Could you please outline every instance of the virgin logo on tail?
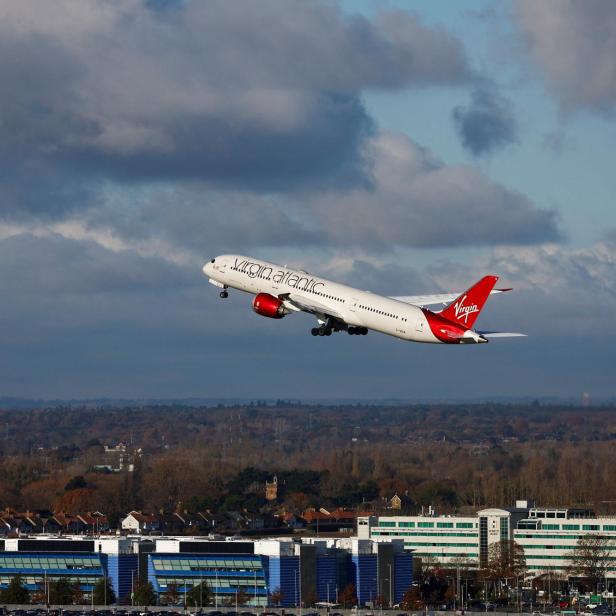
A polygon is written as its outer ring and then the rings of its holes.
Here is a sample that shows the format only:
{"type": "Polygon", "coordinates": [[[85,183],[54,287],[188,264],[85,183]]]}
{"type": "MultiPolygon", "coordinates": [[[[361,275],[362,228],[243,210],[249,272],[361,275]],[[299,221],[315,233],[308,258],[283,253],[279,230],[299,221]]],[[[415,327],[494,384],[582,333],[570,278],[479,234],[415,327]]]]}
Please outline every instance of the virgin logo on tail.
{"type": "Polygon", "coordinates": [[[473,304],[465,306],[464,303],[467,297],[466,293],[459,300],[455,302],[454,306],[454,310],[456,319],[460,321],[463,319],[465,324],[467,324],[469,315],[480,312],[477,304],[473,304]]]}

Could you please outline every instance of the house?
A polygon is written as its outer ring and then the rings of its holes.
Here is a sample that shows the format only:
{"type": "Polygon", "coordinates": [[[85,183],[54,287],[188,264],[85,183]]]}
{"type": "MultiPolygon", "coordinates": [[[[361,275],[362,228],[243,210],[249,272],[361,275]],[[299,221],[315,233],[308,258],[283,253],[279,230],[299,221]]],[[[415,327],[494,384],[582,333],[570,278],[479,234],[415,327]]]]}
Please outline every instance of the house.
{"type": "Polygon", "coordinates": [[[284,526],[291,529],[295,530],[300,529],[305,527],[306,523],[303,519],[297,516],[291,512],[285,512],[277,516],[284,526]]]}
{"type": "Polygon", "coordinates": [[[20,513],[14,512],[13,517],[15,528],[18,534],[34,534],[42,532],[42,526],[41,521],[35,513],[30,511],[20,513]]]}
{"type": "Polygon", "coordinates": [[[139,511],[131,511],[121,522],[121,529],[138,534],[146,534],[154,532],[160,532],[162,528],[161,522],[157,515],[149,514],[145,514],[139,511]]]}
{"type": "Polygon", "coordinates": [[[323,508],[316,510],[312,508],[303,512],[301,516],[306,523],[308,528],[320,532],[335,532],[343,530],[350,531],[355,527],[357,518],[360,517],[373,515],[373,512],[364,512],[354,511],[338,508],[330,512],[323,508]]]}
{"type": "Polygon", "coordinates": [[[104,533],[109,531],[109,522],[107,516],[98,511],[94,511],[96,512],[79,514],[76,517],[82,522],[85,532],[89,534],[97,534],[104,533]]]}
{"type": "Polygon", "coordinates": [[[59,532],[67,534],[81,534],[85,532],[86,524],[76,516],[61,511],[54,514],[53,518],[59,527],[59,532]]]}
{"type": "Polygon", "coordinates": [[[202,512],[198,512],[196,515],[201,518],[204,522],[204,530],[211,532],[225,527],[226,522],[222,514],[213,513],[212,511],[208,510],[202,512]]]}
{"type": "Polygon", "coordinates": [[[205,517],[199,514],[193,514],[185,511],[176,511],[173,515],[177,517],[183,525],[183,531],[190,534],[198,534],[210,530],[211,527],[205,517]]]}

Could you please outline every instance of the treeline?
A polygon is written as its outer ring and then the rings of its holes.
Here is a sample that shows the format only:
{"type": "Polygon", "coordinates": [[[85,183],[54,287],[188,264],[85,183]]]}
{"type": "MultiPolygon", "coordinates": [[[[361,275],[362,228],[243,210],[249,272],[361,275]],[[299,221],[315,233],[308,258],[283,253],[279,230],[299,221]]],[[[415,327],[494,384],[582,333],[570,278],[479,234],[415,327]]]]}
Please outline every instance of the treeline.
{"type": "Polygon", "coordinates": [[[300,510],[309,507],[355,507],[368,503],[380,503],[397,492],[408,512],[431,504],[444,513],[488,506],[505,506],[520,498],[532,498],[542,505],[592,505],[600,512],[608,512],[616,498],[616,448],[616,413],[614,407],[594,408],[482,405],[402,407],[253,407],[230,408],[44,409],[28,411],[0,411],[0,425],[4,425],[4,438],[0,440],[0,505],[19,508],[83,511],[99,509],[111,516],[135,509],[152,511],[182,509],[300,510]],[[105,462],[105,446],[120,442],[126,443],[125,465],[120,472],[101,472],[105,462]],[[279,496],[272,504],[265,501],[265,481],[278,476],[279,496]],[[70,482],[79,475],[83,480],[70,482]]]}

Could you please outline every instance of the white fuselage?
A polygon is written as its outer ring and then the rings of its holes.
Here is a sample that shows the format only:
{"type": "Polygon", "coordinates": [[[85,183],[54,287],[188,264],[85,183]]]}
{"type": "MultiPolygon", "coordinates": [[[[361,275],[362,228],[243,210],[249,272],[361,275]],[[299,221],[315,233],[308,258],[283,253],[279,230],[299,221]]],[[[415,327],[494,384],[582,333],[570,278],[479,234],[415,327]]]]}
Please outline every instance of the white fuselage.
{"type": "Polygon", "coordinates": [[[432,343],[440,342],[432,332],[427,319],[422,308],[398,300],[364,291],[309,274],[300,270],[293,270],[279,265],[240,255],[222,255],[203,267],[204,272],[213,283],[254,294],[266,293],[276,297],[289,293],[292,298],[304,298],[306,302],[313,302],[328,308],[327,314],[337,315],[348,325],[366,328],[409,341],[432,343]]]}

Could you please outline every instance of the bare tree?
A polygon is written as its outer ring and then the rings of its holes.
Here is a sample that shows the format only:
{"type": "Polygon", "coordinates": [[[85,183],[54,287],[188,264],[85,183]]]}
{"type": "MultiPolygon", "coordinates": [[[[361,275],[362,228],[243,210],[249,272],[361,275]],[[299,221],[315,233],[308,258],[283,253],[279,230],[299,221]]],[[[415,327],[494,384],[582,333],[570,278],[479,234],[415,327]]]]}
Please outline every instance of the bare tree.
{"type": "Polygon", "coordinates": [[[481,573],[484,580],[493,582],[495,586],[498,590],[497,595],[502,593],[503,583],[508,584],[515,583],[517,588],[519,578],[523,578],[527,568],[523,548],[514,541],[504,540],[490,546],[488,553],[488,560],[486,566],[481,573]]]}
{"type": "Polygon", "coordinates": [[[585,578],[597,589],[599,582],[605,578],[607,573],[614,564],[616,557],[616,546],[613,538],[605,535],[593,534],[586,534],[579,538],[568,567],[568,574],[571,576],[585,578]]]}

